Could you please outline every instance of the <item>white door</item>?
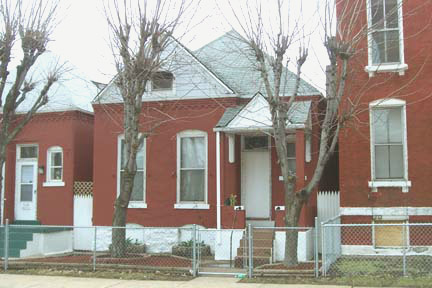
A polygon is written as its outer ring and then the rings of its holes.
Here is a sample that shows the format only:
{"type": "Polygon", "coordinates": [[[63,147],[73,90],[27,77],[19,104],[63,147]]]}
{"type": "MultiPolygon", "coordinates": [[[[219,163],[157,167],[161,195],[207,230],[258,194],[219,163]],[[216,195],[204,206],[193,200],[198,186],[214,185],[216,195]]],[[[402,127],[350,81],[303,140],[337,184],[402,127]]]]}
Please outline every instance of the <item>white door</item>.
{"type": "Polygon", "coordinates": [[[36,220],[36,212],[37,180],[37,162],[17,162],[16,167],[16,174],[15,207],[15,220],[36,220]]]}
{"type": "Polygon", "coordinates": [[[242,193],[242,204],[245,208],[247,218],[270,218],[270,201],[271,197],[270,190],[270,155],[268,150],[263,151],[243,151],[241,157],[242,164],[241,171],[242,183],[241,181],[242,193]]]}

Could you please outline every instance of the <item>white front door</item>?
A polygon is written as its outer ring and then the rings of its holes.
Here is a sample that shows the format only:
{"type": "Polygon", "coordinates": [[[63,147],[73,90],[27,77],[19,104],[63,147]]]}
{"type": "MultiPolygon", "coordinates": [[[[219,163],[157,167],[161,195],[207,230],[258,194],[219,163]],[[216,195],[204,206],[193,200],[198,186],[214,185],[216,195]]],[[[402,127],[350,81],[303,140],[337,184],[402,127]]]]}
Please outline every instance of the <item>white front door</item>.
{"type": "Polygon", "coordinates": [[[37,181],[37,161],[26,161],[24,162],[17,162],[16,167],[16,178],[15,201],[15,220],[36,220],[36,213],[37,181]]]}
{"type": "Polygon", "coordinates": [[[263,218],[270,219],[270,213],[271,190],[270,179],[270,153],[268,149],[243,149],[241,156],[241,176],[242,180],[241,182],[242,204],[245,208],[246,212],[246,218],[263,218]]]}

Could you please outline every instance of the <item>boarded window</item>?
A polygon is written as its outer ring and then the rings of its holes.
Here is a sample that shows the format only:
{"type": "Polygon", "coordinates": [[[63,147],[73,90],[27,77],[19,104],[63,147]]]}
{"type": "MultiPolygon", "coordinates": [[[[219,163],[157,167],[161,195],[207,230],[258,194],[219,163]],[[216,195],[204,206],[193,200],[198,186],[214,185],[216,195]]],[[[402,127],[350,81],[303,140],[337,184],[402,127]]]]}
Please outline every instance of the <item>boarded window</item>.
{"type": "MultiPolygon", "coordinates": [[[[393,225],[391,226],[375,226],[374,230],[375,240],[375,247],[379,248],[380,247],[402,247],[407,243],[404,240],[404,235],[408,235],[408,231],[406,230],[404,234],[404,228],[405,229],[409,228],[402,225],[393,225]]],[[[374,224],[404,224],[406,221],[386,220],[375,220],[374,224]]],[[[407,236],[405,236],[405,239],[407,239],[407,236]]]]}

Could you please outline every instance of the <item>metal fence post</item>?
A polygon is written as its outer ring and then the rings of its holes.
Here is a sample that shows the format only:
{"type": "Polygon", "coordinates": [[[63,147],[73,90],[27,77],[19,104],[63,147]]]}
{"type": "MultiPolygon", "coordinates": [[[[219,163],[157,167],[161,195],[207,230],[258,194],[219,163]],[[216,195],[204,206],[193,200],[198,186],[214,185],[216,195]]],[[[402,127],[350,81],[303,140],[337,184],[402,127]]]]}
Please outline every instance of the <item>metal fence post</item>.
{"type": "Polygon", "coordinates": [[[403,276],[406,277],[407,275],[406,255],[407,241],[406,236],[407,238],[406,231],[407,227],[405,226],[408,225],[404,223],[403,226],[403,252],[403,276]]]}
{"type": "Polygon", "coordinates": [[[196,224],[193,224],[192,239],[193,244],[192,251],[192,260],[193,258],[192,265],[192,276],[196,277],[197,271],[197,259],[196,255],[197,251],[196,246],[197,243],[196,238],[196,224]]]}
{"type": "Polygon", "coordinates": [[[248,277],[251,278],[252,278],[253,274],[253,233],[251,224],[248,224],[248,256],[249,260],[248,271],[248,277]]]}
{"type": "Polygon", "coordinates": [[[97,242],[97,226],[94,226],[94,235],[93,252],[93,271],[96,271],[96,258],[97,242]]]}
{"type": "Polygon", "coordinates": [[[322,258],[323,276],[326,277],[326,256],[325,233],[325,227],[324,223],[321,223],[321,233],[322,251],[322,258]]]}
{"type": "Polygon", "coordinates": [[[319,276],[319,254],[318,247],[319,243],[318,242],[319,231],[318,217],[315,217],[315,229],[314,248],[314,262],[315,278],[318,278],[319,276]]]}
{"type": "Polygon", "coordinates": [[[4,244],[4,270],[7,271],[8,269],[8,264],[9,240],[9,221],[10,220],[6,219],[5,229],[4,244]]]}

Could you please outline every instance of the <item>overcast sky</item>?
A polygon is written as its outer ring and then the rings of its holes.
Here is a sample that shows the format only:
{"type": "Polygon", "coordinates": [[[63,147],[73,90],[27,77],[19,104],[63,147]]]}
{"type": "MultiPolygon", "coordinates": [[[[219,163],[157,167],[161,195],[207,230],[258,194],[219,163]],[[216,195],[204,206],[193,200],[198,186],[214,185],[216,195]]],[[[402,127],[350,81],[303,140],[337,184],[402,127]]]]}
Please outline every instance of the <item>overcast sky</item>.
{"type": "MultiPolygon", "coordinates": [[[[112,55],[109,44],[109,32],[104,13],[102,0],[60,0],[61,8],[59,12],[59,23],[52,36],[52,41],[49,45],[49,49],[74,65],[86,74],[91,80],[107,83],[115,72],[112,55]]],[[[224,34],[234,26],[236,30],[240,29],[230,12],[225,0],[201,0],[199,9],[195,13],[194,21],[189,24],[187,31],[179,31],[178,35],[182,35],[180,41],[190,49],[194,50],[224,34]]],[[[324,92],[324,76],[321,68],[326,64],[319,62],[326,58],[322,45],[322,35],[316,31],[308,41],[309,47],[309,58],[304,70],[304,78],[324,92]]],[[[305,22],[312,23],[316,16],[316,0],[307,0],[308,6],[303,8],[303,15],[305,22]]],[[[318,31],[316,24],[310,24],[310,30],[318,31]]],[[[236,5],[239,1],[230,1],[236,5]]],[[[268,0],[270,4],[275,0],[268,0]]],[[[293,50],[291,57],[295,57],[293,50]]]]}

